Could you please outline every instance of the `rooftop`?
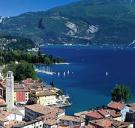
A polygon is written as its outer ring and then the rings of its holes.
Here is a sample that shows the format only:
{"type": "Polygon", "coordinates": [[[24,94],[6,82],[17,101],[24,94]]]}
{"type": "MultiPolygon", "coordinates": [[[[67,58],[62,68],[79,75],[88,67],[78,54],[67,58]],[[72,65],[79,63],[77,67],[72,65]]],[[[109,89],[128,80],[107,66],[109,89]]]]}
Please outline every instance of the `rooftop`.
{"type": "Polygon", "coordinates": [[[2,111],[1,109],[0,114],[0,121],[6,121],[6,117],[10,115],[11,113],[6,111],[2,111]]]}
{"type": "Polygon", "coordinates": [[[123,109],[125,106],[126,105],[122,102],[110,102],[107,106],[107,107],[112,109],[119,110],[119,111],[123,109]]]}
{"type": "Polygon", "coordinates": [[[61,120],[71,121],[76,122],[80,122],[78,123],[84,122],[84,119],[80,117],[73,116],[69,116],[65,115],[63,116],[61,116],[60,119],[61,120]]]}
{"type": "Polygon", "coordinates": [[[114,120],[113,119],[113,124],[112,125],[117,128],[129,128],[127,127],[131,124],[128,122],[122,122],[114,120]]]}
{"type": "Polygon", "coordinates": [[[49,125],[50,126],[58,124],[57,123],[57,119],[44,119],[44,124],[49,125]]]}
{"type": "Polygon", "coordinates": [[[98,126],[102,128],[111,128],[112,124],[112,121],[108,119],[101,119],[97,120],[94,120],[89,123],[96,127],[98,127],[98,126]]]}
{"type": "Polygon", "coordinates": [[[22,81],[24,84],[28,84],[33,83],[33,79],[32,78],[28,78],[22,81]]]}
{"type": "Polygon", "coordinates": [[[19,122],[14,120],[13,121],[9,121],[7,125],[6,124],[4,128],[11,128],[15,125],[20,124],[18,123],[22,123],[23,122],[19,122]]]}
{"type": "Polygon", "coordinates": [[[24,84],[15,83],[14,86],[14,91],[17,92],[21,92],[19,91],[24,92],[29,92],[30,90],[28,87],[24,86],[24,84]]]}
{"type": "MultiPolygon", "coordinates": [[[[41,119],[37,119],[27,122],[21,121],[23,122],[18,122],[18,123],[13,125],[13,127],[18,128],[19,128],[30,125],[37,122],[41,121],[41,119]]],[[[11,128],[11,127],[10,126],[10,128],[11,128]]]]}
{"type": "Polygon", "coordinates": [[[31,110],[34,112],[35,112],[42,114],[47,116],[45,117],[49,116],[47,117],[55,118],[58,113],[63,113],[64,111],[63,110],[56,107],[45,106],[37,104],[33,104],[35,105],[28,105],[24,107],[31,110]]]}
{"type": "Polygon", "coordinates": [[[110,117],[110,116],[114,118],[117,117],[121,116],[120,112],[115,111],[117,110],[107,109],[101,109],[96,111],[102,115],[102,116],[106,117],[110,117]]]}
{"type": "Polygon", "coordinates": [[[36,96],[40,96],[38,97],[42,96],[46,96],[57,95],[56,91],[52,91],[48,89],[48,90],[37,91],[36,94],[36,96]]]}
{"type": "Polygon", "coordinates": [[[100,119],[104,117],[103,116],[95,110],[96,111],[93,111],[86,113],[86,116],[96,119],[100,119]]]}
{"type": "Polygon", "coordinates": [[[127,127],[131,124],[128,122],[122,122],[111,119],[104,118],[106,119],[102,119],[90,121],[91,126],[96,126],[94,127],[90,127],[93,128],[98,128],[96,127],[105,128],[112,128],[113,125],[115,128],[129,128],[127,127]]]}

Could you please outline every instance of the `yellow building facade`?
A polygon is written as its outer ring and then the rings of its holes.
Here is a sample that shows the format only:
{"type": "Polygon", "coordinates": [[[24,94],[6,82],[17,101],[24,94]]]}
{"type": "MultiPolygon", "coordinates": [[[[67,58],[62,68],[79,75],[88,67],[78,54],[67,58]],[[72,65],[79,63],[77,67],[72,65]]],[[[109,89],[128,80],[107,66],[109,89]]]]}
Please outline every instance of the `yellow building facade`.
{"type": "Polygon", "coordinates": [[[57,93],[55,91],[49,90],[42,90],[44,91],[40,91],[36,92],[37,100],[37,104],[44,105],[56,105],[57,103],[57,93]]]}

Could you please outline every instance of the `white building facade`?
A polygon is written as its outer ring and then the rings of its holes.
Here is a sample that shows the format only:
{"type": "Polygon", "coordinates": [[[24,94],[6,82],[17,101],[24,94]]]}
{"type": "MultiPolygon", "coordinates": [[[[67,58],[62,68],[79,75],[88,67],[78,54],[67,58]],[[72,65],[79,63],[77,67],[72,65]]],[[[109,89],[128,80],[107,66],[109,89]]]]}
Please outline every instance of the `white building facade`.
{"type": "Polygon", "coordinates": [[[13,72],[12,71],[8,71],[6,79],[6,98],[7,110],[10,111],[14,108],[14,79],[13,72]]]}

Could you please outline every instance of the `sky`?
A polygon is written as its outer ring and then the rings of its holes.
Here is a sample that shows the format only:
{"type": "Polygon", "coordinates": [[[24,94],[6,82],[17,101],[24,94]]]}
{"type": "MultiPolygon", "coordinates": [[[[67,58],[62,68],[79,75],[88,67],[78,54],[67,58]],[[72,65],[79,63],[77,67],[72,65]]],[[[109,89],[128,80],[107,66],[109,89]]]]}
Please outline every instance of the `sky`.
{"type": "Polygon", "coordinates": [[[54,7],[64,5],[72,2],[79,1],[77,0],[0,0],[0,16],[15,16],[21,14],[25,12],[38,11],[43,11],[54,7]]]}

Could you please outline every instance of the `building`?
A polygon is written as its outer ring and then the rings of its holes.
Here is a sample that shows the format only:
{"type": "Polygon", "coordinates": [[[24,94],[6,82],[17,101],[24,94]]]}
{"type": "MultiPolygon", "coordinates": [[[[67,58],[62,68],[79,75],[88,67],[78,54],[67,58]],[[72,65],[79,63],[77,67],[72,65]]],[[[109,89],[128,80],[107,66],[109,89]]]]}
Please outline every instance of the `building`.
{"type": "Polygon", "coordinates": [[[98,120],[94,120],[90,122],[90,125],[94,127],[95,128],[133,128],[133,124],[127,122],[123,122],[117,121],[110,119],[100,119],[98,120]]]}
{"type": "Polygon", "coordinates": [[[29,99],[29,97],[30,89],[26,86],[23,85],[25,84],[21,84],[17,83],[13,86],[15,86],[14,89],[14,100],[15,104],[26,104],[29,99]]]}
{"type": "Polygon", "coordinates": [[[26,78],[28,79],[22,81],[22,84],[25,84],[23,85],[27,87],[31,90],[40,91],[44,89],[45,87],[45,85],[43,84],[44,83],[38,80],[34,80],[30,78],[26,78]]]}
{"type": "Polygon", "coordinates": [[[102,108],[97,110],[86,112],[85,113],[86,123],[87,125],[89,121],[101,119],[106,118],[112,118],[114,120],[121,121],[122,119],[121,114],[122,113],[115,110],[107,108],[102,108]]]}
{"type": "Polygon", "coordinates": [[[7,106],[5,101],[1,96],[0,98],[0,110],[6,110],[7,106]]]}
{"type": "Polygon", "coordinates": [[[65,115],[65,111],[62,109],[60,109],[56,107],[45,106],[37,104],[33,104],[35,105],[31,105],[25,106],[25,119],[28,121],[30,121],[42,116],[46,116],[44,117],[52,119],[57,119],[63,115],[65,115]]]}
{"type": "Polygon", "coordinates": [[[127,106],[122,102],[111,102],[106,106],[110,109],[111,109],[115,110],[119,112],[123,109],[125,108],[123,107],[127,106]]]}
{"type": "Polygon", "coordinates": [[[58,123],[57,119],[47,119],[45,118],[43,122],[44,123],[43,127],[44,125],[44,128],[57,128],[58,127],[58,123]]]}
{"type": "Polygon", "coordinates": [[[53,119],[45,119],[44,117],[40,117],[36,119],[28,122],[22,122],[13,126],[13,128],[57,128],[58,127],[57,122],[57,120],[53,119]]]}
{"type": "Polygon", "coordinates": [[[65,116],[61,116],[59,120],[59,125],[66,126],[72,126],[70,127],[77,126],[82,126],[80,127],[85,126],[85,120],[83,118],[74,116],[70,116],[64,115],[65,116]]]}
{"type": "Polygon", "coordinates": [[[28,122],[21,122],[12,126],[12,128],[44,128],[43,123],[44,122],[40,119],[36,119],[28,122]]]}
{"type": "Polygon", "coordinates": [[[95,120],[102,119],[104,118],[100,113],[99,114],[97,110],[93,111],[91,111],[85,114],[86,118],[85,116],[86,120],[86,125],[87,123],[88,125],[89,121],[95,120]]]}
{"type": "Polygon", "coordinates": [[[128,104],[129,110],[130,111],[126,113],[126,121],[131,122],[133,122],[135,125],[135,103],[130,103],[132,104],[128,104]]]}
{"type": "Polygon", "coordinates": [[[56,105],[57,103],[57,94],[55,90],[45,89],[47,90],[37,91],[36,90],[37,102],[38,104],[43,105],[56,105]]]}
{"type": "Polygon", "coordinates": [[[112,128],[112,121],[108,119],[98,119],[100,120],[96,120],[90,121],[90,125],[91,125],[96,128],[112,128]]]}
{"type": "Polygon", "coordinates": [[[14,79],[13,72],[12,71],[8,71],[6,79],[6,102],[8,111],[11,111],[14,107],[14,79]]]}
{"type": "Polygon", "coordinates": [[[0,126],[4,127],[5,128],[14,123],[21,122],[22,121],[22,117],[21,114],[20,114],[16,112],[11,112],[13,113],[5,111],[0,111],[0,126]]]}

